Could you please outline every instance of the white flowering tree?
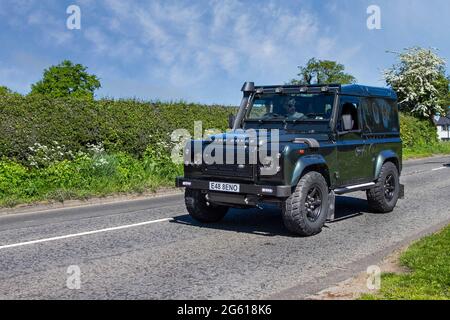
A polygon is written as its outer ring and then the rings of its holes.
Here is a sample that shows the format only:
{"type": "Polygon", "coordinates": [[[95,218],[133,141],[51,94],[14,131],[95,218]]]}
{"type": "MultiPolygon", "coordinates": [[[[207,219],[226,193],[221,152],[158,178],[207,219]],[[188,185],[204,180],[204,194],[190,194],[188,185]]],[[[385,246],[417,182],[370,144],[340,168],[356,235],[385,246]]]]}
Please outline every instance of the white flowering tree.
{"type": "Polygon", "coordinates": [[[435,53],[435,50],[415,47],[406,49],[403,53],[396,53],[400,62],[384,72],[384,76],[386,83],[396,91],[399,97],[400,108],[403,111],[409,112],[416,116],[432,119],[436,113],[443,113],[443,106],[439,104],[442,100],[442,81],[447,79],[447,93],[448,91],[448,80],[445,76],[445,68],[446,62],[435,53]]]}

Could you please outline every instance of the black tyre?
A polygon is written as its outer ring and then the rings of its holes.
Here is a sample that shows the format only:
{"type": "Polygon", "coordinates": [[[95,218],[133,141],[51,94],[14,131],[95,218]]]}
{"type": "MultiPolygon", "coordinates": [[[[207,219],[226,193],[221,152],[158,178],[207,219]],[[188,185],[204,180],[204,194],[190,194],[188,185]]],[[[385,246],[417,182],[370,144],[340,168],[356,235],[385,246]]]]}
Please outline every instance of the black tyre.
{"type": "Polygon", "coordinates": [[[185,194],[185,202],[187,210],[192,218],[200,222],[205,223],[213,223],[222,220],[227,213],[229,209],[228,207],[214,205],[207,202],[204,194],[203,194],[198,190],[186,189],[185,194]]]}
{"type": "Polygon", "coordinates": [[[295,191],[288,199],[284,201],[282,208],[282,213],[284,224],[289,231],[302,236],[311,236],[321,232],[323,226],[327,218],[328,210],[328,186],[323,176],[317,172],[309,172],[300,179],[295,191]]]}
{"type": "Polygon", "coordinates": [[[395,207],[397,203],[399,196],[400,187],[399,178],[399,173],[396,165],[391,162],[386,162],[382,167],[380,174],[375,187],[371,189],[366,191],[369,207],[370,210],[375,212],[384,213],[391,212],[395,207]]]}

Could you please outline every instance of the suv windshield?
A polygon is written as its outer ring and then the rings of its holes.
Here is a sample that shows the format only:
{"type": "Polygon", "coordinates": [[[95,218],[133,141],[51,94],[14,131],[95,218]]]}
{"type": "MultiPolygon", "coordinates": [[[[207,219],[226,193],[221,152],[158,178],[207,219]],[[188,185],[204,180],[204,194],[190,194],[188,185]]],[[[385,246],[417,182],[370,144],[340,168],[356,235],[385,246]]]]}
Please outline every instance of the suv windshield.
{"type": "Polygon", "coordinates": [[[245,118],[246,121],[297,121],[320,120],[329,120],[332,114],[334,99],[335,95],[326,93],[316,94],[311,94],[300,93],[296,94],[269,94],[255,95],[252,105],[249,109],[245,118]]]}

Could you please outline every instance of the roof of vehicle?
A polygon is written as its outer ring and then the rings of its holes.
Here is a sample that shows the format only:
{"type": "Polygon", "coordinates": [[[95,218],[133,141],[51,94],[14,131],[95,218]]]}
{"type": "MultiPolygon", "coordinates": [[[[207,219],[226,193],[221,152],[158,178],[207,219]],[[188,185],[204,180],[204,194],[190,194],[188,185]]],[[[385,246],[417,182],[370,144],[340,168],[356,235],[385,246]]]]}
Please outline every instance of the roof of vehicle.
{"type": "Polygon", "coordinates": [[[394,90],[387,88],[376,87],[354,84],[347,85],[333,84],[307,85],[286,85],[256,86],[250,82],[246,82],[243,87],[242,91],[252,90],[256,90],[256,92],[273,93],[280,93],[284,92],[288,93],[299,92],[312,92],[310,93],[319,92],[336,91],[343,94],[367,97],[377,97],[395,100],[397,99],[397,95],[394,90]]]}
{"type": "Polygon", "coordinates": [[[387,88],[375,87],[360,85],[353,84],[351,85],[345,85],[341,86],[341,93],[346,94],[362,96],[375,97],[382,97],[392,99],[397,99],[397,95],[396,92],[391,89],[387,88]]]}

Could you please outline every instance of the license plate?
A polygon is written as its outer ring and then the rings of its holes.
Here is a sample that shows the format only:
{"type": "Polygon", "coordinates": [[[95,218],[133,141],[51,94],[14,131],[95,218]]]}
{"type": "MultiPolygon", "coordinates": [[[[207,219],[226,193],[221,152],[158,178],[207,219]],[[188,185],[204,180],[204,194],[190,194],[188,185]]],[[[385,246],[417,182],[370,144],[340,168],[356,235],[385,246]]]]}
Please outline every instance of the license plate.
{"type": "Polygon", "coordinates": [[[225,183],[217,182],[210,182],[209,187],[210,190],[215,191],[228,192],[239,193],[240,191],[240,185],[238,184],[225,183]]]}

